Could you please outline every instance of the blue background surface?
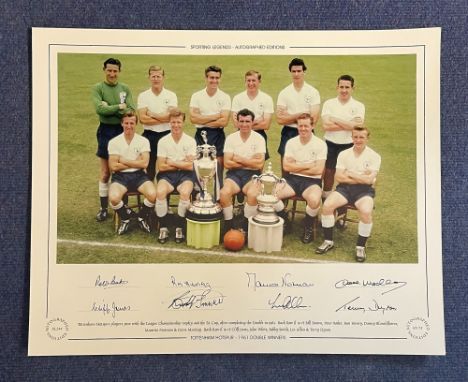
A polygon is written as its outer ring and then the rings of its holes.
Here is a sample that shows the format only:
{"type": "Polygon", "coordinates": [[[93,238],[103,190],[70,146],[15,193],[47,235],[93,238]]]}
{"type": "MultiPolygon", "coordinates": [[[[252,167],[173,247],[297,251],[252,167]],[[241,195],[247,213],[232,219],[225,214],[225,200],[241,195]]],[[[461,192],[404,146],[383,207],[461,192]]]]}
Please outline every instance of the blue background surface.
{"type": "Polygon", "coordinates": [[[467,358],[467,278],[468,264],[466,260],[467,233],[468,167],[466,160],[468,99],[467,94],[467,1],[358,1],[232,1],[112,1],[4,1],[0,6],[0,65],[2,117],[0,147],[0,238],[1,242],[0,333],[2,347],[0,357],[0,381],[158,380],[162,381],[191,379],[195,381],[300,380],[332,381],[337,380],[393,380],[468,381],[467,358]],[[284,355],[214,355],[55,357],[27,358],[27,331],[28,327],[31,164],[31,29],[37,27],[164,29],[322,30],[442,27],[441,95],[443,254],[447,357],[398,356],[284,355]]]}

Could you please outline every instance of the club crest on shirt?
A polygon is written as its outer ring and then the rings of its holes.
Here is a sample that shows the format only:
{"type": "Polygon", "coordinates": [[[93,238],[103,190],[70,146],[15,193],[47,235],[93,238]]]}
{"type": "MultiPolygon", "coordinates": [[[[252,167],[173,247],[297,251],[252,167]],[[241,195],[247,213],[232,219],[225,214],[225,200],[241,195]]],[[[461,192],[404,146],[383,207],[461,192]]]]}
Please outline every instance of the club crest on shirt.
{"type": "Polygon", "coordinates": [[[119,93],[120,103],[125,103],[126,98],[127,94],[127,93],[123,91],[119,93]]]}
{"type": "Polygon", "coordinates": [[[223,105],[223,101],[221,100],[217,100],[216,103],[219,108],[221,108],[223,105]]]}
{"type": "Polygon", "coordinates": [[[170,102],[170,100],[168,99],[164,99],[164,101],[163,101],[165,106],[168,106],[170,102]]]}
{"type": "Polygon", "coordinates": [[[311,104],[312,102],[312,96],[308,95],[307,94],[304,98],[305,103],[307,104],[311,104]]]}
{"type": "Polygon", "coordinates": [[[253,153],[256,151],[257,147],[257,145],[256,144],[252,144],[250,148],[253,153]]]}

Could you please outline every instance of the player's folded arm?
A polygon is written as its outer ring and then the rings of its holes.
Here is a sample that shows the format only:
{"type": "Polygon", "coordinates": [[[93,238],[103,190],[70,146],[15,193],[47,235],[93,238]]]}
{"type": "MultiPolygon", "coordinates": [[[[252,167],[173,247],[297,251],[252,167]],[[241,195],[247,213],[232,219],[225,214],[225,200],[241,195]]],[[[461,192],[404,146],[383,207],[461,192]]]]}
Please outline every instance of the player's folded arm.
{"type": "Polygon", "coordinates": [[[241,168],[242,166],[242,164],[238,162],[234,159],[234,153],[232,152],[226,152],[225,150],[224,155],[224,167],[227,169],[234,169],[241,168]]]}

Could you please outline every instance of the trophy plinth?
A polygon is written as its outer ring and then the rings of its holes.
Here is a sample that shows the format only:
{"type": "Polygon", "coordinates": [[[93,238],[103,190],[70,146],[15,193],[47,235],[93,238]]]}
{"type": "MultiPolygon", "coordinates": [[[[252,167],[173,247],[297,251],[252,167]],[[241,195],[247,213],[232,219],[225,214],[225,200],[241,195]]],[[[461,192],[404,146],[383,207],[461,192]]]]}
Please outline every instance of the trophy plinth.
{"type": "Polygon", "coordinates": [[[203,130],[202,137],[205,143],[202,145],[197,146],[197,159],[194,163],[195,173],[201,186],[201,190],[197,195],[195,200],[191,204],[187,211],[186,217],[191,220],[208,222],[211,221],[220,220],[222,216],[222,207],[214,199],[211,193],[208,192],[208,186],[210,182],[215,176],[217,163],[215,146],[208,145],[207,140],[207,134],[203,130]]]}
{"type": "Polygon", "coordinates": [[[258,214],[252,218],[256,223],[269,225],[277,224],[280,220],[275,211],[273,206],[279,201],[276,195],[278,184],[285,184],[285,180],[276,176],[272,170],[271,162],[267,166],[267,171],[259,176],[254,176],[253,180],[261,183],[261,193],[257,198],[258,208],[257,206],[258,214]]]}

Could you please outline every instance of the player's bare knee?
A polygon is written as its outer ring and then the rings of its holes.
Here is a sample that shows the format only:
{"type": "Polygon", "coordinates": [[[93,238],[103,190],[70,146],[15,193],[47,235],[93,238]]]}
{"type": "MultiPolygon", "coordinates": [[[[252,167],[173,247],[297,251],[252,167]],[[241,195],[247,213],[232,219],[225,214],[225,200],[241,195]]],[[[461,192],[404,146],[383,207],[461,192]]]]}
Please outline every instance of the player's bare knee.
{"type": "Polygon", "coordinates": [[[180,199],[180,200],[187,201],[191,200],[190,199],[191,194],[191,190],[187,189],[182,189],[179,191],[180,199]]]}
{"type": "Polygon", "coordinates": [[[335,208],[333,203],[330,200],[326,199],[322,207],[322,213],[326,215],[330,215],[334,213],[335,208]]]}
{"type": "Polygon", "coordinates": [[[114,206],[118,205],[122,199],[122,196],[120,192],[118,192],[110,190],[109,193],[109,202],[114,206]]]}
{"type": "Polygon", "coordinates": [[[319,207],[320,206],[321,198],[321,194],[319,193],[320,194],[316,194],[310,195],[307,199],[307,204],[308,204],[310,208],[315,209],[319,207]]]}
{"type": "Polygon", "coordinates": [[[168,193],[167,194],[166,189],[161,188],[157,188],[156,193],[156,199],[161,200],[165,199],[168,193]]]}
{"type": "Polygon", "coordinates": [[[233,194],[232,194],[231,190],[226,187],[223,187],[220,191],[220,202],[223,207],[227,206],[231,204],[231,199],[233,194]]]}
{"type": "Polygon", "coordinates": [[[145,189],[144,196],[152,203],[154,203],[157,197],[156,189],[153,187],[148,187],[145,189]]]}
{"type": "Polygon", "coordinates": [[[366,206],[364,207],[358,208],[359,218],[362,222],[367,224],[372,222],[372,208],[369,209],[368,206],[366,206]]]}

